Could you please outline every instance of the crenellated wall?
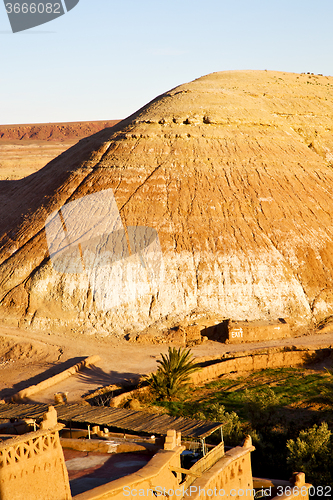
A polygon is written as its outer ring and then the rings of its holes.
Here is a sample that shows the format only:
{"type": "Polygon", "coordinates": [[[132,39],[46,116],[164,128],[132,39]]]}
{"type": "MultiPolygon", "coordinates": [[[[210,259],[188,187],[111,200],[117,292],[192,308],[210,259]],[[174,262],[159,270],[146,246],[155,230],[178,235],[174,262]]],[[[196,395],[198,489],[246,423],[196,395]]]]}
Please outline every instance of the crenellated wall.
{"type": "Polygon", "coordinates": [[[58,432],[63,426],[57,425],[50,429],[44,429],[0,442],[0,500],[72,500],[68,476],[58,432]]]}
{"type": "Polygon", "coordinates": [[[309,500],[309,489],[312,485],[305,482],[305,474],[301,472],[299,473],[295,473],[293,478],[294,483],[289,483],[289,485],[285,485],[281,488],[278,487],[277,495],[271,498],[274,500],[309,500]]]}
{"type": "MultiPolygon", "coordinates": [[[[233,448],[225,453],[223,441],[189,469],[181,468],[180,455],[185,448],[181,444],[181,434],[172,429],[168,431],[164,449],[158,451],[146,466],[134,473],[72,497],[70,491],[68,476],[58,432],[62,425],[54,425],[57,416],[54,408],[50,407],[49,411],[44,415],[41,430],[10,439],[0,444],[0,500],[135,500],[139,497],[148,498],[164,497],[170,500],[180,500],[189,497],[193,500],[208,500],[212,497],[235,500],[243,500],[252,499],[254,495],[250,453],[254,450],[250,436],[245,439],[244,445],[233,448]]],[[[295,478],[295,484],[291,484],[291,490],[271,500],[288,500],[298,497],[293,488],[306,491],[301,500],[308,500],[307,492],[310,485],[305,483],[304,473],[298,473],[295,478]]]]}

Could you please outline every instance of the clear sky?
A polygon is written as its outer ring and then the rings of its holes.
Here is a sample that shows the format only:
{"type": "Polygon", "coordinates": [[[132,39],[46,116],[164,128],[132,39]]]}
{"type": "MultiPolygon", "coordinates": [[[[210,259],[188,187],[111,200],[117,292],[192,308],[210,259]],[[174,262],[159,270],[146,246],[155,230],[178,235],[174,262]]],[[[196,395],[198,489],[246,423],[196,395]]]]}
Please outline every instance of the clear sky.
{"type": "Polygon", "coordinates": [[[333,75],[333,0],[117,0],[80,0],[79,4],[65,15],[51,22],[24,32],[12,34],[4,5],[0,0],[0,124],[116,119],[124,118],[158,95],[178,85],[215,71],[238,69],[266,69],[296,72],[309,72],[333,75]]]}

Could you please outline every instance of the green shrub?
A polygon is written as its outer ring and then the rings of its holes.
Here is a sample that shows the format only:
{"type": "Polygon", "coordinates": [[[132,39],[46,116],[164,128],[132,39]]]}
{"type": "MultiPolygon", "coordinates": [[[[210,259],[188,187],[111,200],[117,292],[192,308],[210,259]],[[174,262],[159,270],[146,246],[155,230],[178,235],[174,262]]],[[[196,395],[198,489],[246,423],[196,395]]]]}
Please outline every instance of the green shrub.
{"type": "Polygon", "coordinates": [[[221,422],[224,422],[223,429],[224,440],[227,445],[235,446],[240,445],[244,437],[244,434],[242,430],[242,425],[240,421],[239,417],[236,412],[226,412],[224,406],[218,403],[211,406],[208,416],[210,420],[221,422]]]}
{"type": "Polygon", "coordinates": [[[300,431],[299,435],[296,440],[291,439],[287,441],[287,450],[288,448],[287,462],[293,471],[301,471],[305,473],[307,481],[316,485],[333,485],[333,443],[332,434],[328,427],[327,423],[323,422],[319,427],[316,425],[308,429],[300,431]]]}
{"type": "Polygon", "coordinates": [[[253,429],[256,429],[262,432],[267,432],[279,422],[279,417],[277,411],[281,398],[269,387],[258,392],[250,391],[246,389],[244,393],[244,399],[249,420],[253,429]]]}
{"type": "Polygon", "coordinates": [[[321,389],[321,395],[325,400],[328,404],[332,405],[333,403],[333,371],[326,368],[325,369],[326,371],[329,376],[329,378],[323,385],[321,389]]]}

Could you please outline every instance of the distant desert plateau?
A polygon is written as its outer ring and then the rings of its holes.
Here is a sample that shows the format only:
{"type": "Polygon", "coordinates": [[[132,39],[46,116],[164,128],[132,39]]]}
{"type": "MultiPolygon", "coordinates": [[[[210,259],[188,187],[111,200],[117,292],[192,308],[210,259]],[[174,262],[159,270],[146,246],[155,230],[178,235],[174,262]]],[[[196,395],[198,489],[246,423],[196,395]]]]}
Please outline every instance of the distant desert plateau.
{"type": "Polygon", "coordinates": [[[120,120],[112,120],[108,121],[79,122],[61,123],[32,124],[10,125],[0,125],[0,180],[16,180],[21,179],[39,170],[52,160],[83,138],[93,134],[105,128],[114,126],[120,120]]]}

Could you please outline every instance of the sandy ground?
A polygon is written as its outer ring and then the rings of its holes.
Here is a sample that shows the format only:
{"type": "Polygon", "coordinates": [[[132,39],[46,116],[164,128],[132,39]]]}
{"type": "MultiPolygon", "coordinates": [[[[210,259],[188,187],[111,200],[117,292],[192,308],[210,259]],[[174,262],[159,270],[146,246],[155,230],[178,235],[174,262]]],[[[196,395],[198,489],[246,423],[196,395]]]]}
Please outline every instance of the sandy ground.
{"type": "MultiPolygon", "coordinates": [[[[156,369],[160,353],[167,353],[168,346],[162,345],[142,345],[130,343],[125,340],[95,335],[73,334],[58,334],[40,331],[24,330],[18,328],[0,327],[0,398],[7,398],[24,388],[37,383],[57,373],[88,356],[98,354],[101,359],[95,366],[85,370],[61,383],[35,395],[33,401],[52,403],[55,392],[68,392],[68,400],[71,402],[79,400],[83,394],[88,394],[103,386],[128,381],[142,374],[146,374],[156,369]]],[[[210,341],[198,346],[194,346],[191,350],[195,357],[216,356],[223,353],[245,351],[272,346],[281,346],[288,345],[316,347],[333,345],[333,331],[329,333],[305,336],[280,340],[231,345],[210,341]]]]}
{"type": "Polygon", "coordinates": [[[0,180],[16,180],[21,179],[39,170],[56,157],[76,143],[79,139],[72,139],[64,141],[53,141],[51,142],[35,140],[15,141],[0,141],[0,180]]]}
{"type": "Polygon", "coordinates": [[[21,179],[35,172],[46,165],[51,160],[76,143],[82,138],[93,134],[105,128],[115,125],[119,120],[110,120],[106,121],[79,122],[61,123],[30,124],[12,125],[0,125],[0,180],[16,180],[21,179]]]}

